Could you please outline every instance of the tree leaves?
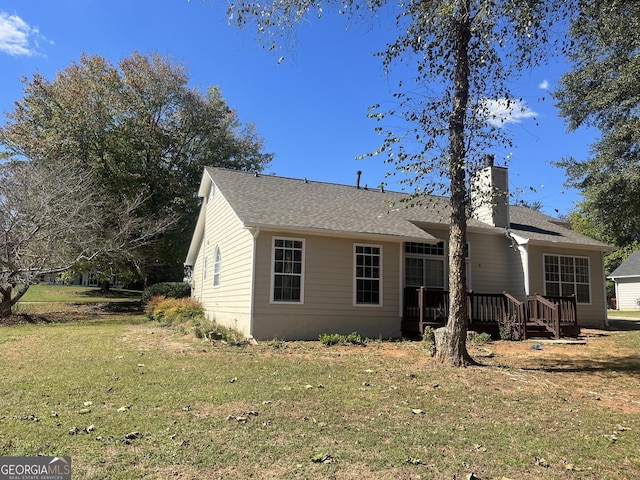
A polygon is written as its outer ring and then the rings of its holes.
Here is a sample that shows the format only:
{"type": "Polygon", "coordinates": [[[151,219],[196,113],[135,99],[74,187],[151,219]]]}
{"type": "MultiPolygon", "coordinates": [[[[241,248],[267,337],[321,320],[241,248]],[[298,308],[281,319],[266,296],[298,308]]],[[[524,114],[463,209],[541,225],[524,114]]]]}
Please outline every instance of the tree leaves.
{"type": "MultiPolygon", "coordinates": [[[[102,57],[86,54],[63,70],[51,81],[36,72],[31,80],[24,78],[25,94],[0,130],[0,143],[3,157],[30,160],[37,163],[62,162],[90,169],[100,180],[100,191],[108,199],[129,210],[138,227],[146,220],[173,226],[162,234],[159,242],[133,245],[119,258],[101,257],[101,264],[93,263],[90,268],[125,270],[125,266],[141,275],[160,275],[182,279],[182,265],[197,216],[199,201],[195,194],[205,165],[248,170],[262,170],[273,156],[262,152],[263,144],[252,125],[240,122],[237,112],[228,107],[218,88],[213,87],[202,93],[189,87],[186,67],[154,53],[148,56],[135,52],[115,66],[102,57]]],[[[115,241],[126,241],[122,235],[118,236],[121,225],[114,221],[108,230],[115,241]]]]}
{"type": "Polygon", "coordinates": [[[637,80],[640,74],[640,6],[635,2],[585,0],[580,3],[580,13],[571,24],[573,47],[568,53],[573,65],[572,70],[563,76],[559,90],[553,94],[557,104],[571,131],[586,125],[595,127],[601,131],[601,138],[592,146],[590,159],[564,159],[556,164],[566,169],[569,185],[580,190],[584,198],[572,216],[572,222],[583,232],[619,246],[626,246],[640,240],[640,128],[638,109],[640,102],[640,86],[637,80]]]}

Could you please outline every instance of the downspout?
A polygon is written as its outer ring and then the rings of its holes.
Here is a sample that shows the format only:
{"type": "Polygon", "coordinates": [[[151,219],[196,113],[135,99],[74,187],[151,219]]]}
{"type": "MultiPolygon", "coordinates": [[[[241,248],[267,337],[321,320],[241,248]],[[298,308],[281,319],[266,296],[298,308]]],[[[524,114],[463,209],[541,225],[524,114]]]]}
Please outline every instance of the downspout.
{"type": "MultiPolygon", "coordinates": [[[[199,301],[203,301],[204,296],[203,298],[204,279],[202,278],[204,273],[204,269],[206,268],[205,260],[206,256],[206,253],[205,236],[203,232],[203,237],[201,245],[202,259],[202,263],[201,278],[199,279],[200,289],[199,301]]],[[[211,317],[208,314],[209,318],[211,317]]]]}
{"type": "Polygon", "coordinates": [[[525,295],[526,296],[530,295],[529,261],[528,256],[528,240],[511,233],[510,230],[506,230],[505,235],[511,242],[511,247],[516,248],[520,257],[521,264],[522,264],[525,295]]]}
{"type": "Polygon", "coordinates": [[[249,312],[249,337],[253,339],[254,311],[255,279],[256,260],[257,246],[257,239],[259,235],[260,231],[260,226],[249,229],[253,236],[252,257],[251,275],[250,284],[249,312]]]}

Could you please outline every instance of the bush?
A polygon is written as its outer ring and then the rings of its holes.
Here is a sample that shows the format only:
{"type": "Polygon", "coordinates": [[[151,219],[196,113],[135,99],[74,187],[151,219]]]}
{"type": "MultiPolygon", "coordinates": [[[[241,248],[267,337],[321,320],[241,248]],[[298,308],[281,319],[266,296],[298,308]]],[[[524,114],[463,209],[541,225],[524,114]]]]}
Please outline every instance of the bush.
{"type": "Polygon", "coordinates": [[[164,296],[159,295],[153,297],[146,303],[145,310],[146,313],[150,319],[154,319],[155,314],[156,310],[161,304],[165,300],[164,296]]]}
{"type": "Polygon", "coordinates": [[[161,283],[157,283],[150,286],[143,290],[141,300],[143,305],[146,305],[153,297],[160,296],[167,298],[180,298],[189,297],[191,294],[191,285],[185,282],[163,282],[161,283]]]}
{"type": "Polygon", "coordinates": [[[319,336],[319,341],[323,344],[327,346],[338,345],[345,345],[349,344],[354,345],[364,345],[365,343],[364,339],[360,335],[355,332],[347,335],[335,334],[323,334],[319,336]]]}
{"type": "Polygon", "coordinates": [[[480,333],[473,331],[469,331],[467,335],[467,341],[473,345],[478,346],[483,345],[492,341],[491,335],[487,333],[480,333]]]}
{"type": "Polygon", "coordinates": [[[175,325],[187,322],[194,322],[205,318],[204,310],[200,302],[190,298],[166,298],[162,296],[154,296],[149,301],[146,308],[146,312],[149,318],[167,325],[175,325]]]}
{"type": "Polygon", "coordinates": [[[435,354],[435,333],[433,328],[429,326],[424,328],[422,339],[422,347],[429,351],[432,356],[435,354]]]}
{"type": "Polygon", "coordinates": [[[242,334],[234,329],[213,322],[206,330],[204,334],[209,341],[214,342],[218,341],[235,346],[247,345],[248,343],[242,334]]]}

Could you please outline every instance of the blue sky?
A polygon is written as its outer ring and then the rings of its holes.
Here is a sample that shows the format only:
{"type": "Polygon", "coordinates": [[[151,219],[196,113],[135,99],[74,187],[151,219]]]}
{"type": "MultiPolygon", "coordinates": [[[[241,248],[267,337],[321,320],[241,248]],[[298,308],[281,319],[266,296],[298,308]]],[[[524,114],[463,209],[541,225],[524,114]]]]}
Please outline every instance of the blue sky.
{"type": "MultiPolygon", "coordinates": [[[[278,175],[354,185],[358,169],[362,171],[362,183],[376,187],[384,180],[392,191],[401,189],[392,178],[383,179],[393,168],[378,157],[356,160],[356,156],[376,150],[382,139],[374,131],[377,122],[366,117],[369,105],[390,102],[397,83],[384,74],[380,60],[374,56],[394,34],[385,27],[385,19],[373,18],[353,25],[338,17],[304,23],[292,39],[293,46],[274,53],[261,48],[251,30],[242,31],[228,25],[225,13],[226,2],[191,0],[3,0],[0,9],[0,112],[12,111],[14,102],[23,97],[22,76],[30,77],[36,71],[53,80],[56,73],[80,58],[82,52],[100,55],[115,63],[137,50],[142,53],[157,52],[187,66],[193,86],[202,89],[218,84],[229,106],[237,110],[242,121],[255,124],[266,145],[265,150],[276,154],[269,171],[278,175]]],[[[505,125],[513,133],[514,147],[509,153],[510,187],[517,199],[542,202],[544,213],[556,216],[568,213],[579,198],[578,192],[564,188],[565,173],[549,163],[566,156],[585,159],[597,132],[586,130],[568,134],[549,94],[568,67],[562,59],[550,59],[549,66],[524,73],[510,84],[513,93],[523,99],[524,113],[505,125]]],[[[406,75],[400,70],[393,70],[392,75],[406,75]]]]}

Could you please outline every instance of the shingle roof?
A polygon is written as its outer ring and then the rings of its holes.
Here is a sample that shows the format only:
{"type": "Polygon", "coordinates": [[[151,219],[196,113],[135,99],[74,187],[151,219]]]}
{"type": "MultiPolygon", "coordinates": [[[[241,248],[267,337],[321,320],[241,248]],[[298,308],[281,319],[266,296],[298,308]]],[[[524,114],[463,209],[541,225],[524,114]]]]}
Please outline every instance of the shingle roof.
{"type": "Polygon", "coordinates": [[[574,231],[569,228],[566,224],[553,217],[548,216],[535,210],[525,207],[513,205],[509,207],[510,223],[510,231],[528,239],[533,243],[555,243],[576,245],[594,247],[600,247],[604,250],[614,250],[611,246],[574,231]]]}
{"type": "MultiPolygon", "coordinates": [[[[376,189],[367,189],[350,186],[250,173],[207,166],[206,171],[244,225],[287,229],[316,230],[346,234],[361,234],[384,235],[414,239],[435,239],[424,229],[426,225],[448,225],[449,199],[444,197],[422,197],[420,206],[408,206],[409,194],[394,192],[382,192],[376,189]]],[[[534,242],[553,243],[609,249],[607,245],[575,232],[563,226],[553,218],[524,207],[510,206],[511,231],[534,242]]],[[[467,226],[490,233],[501,234],[506,231],[470,218],[467,226]]]]}
{"type": "Polygon", "coordinates": [[[640,250],[633,253],[620,265],[609,275],[609,278],[632,277],[636,276],[640,277],[640,250]]]}

